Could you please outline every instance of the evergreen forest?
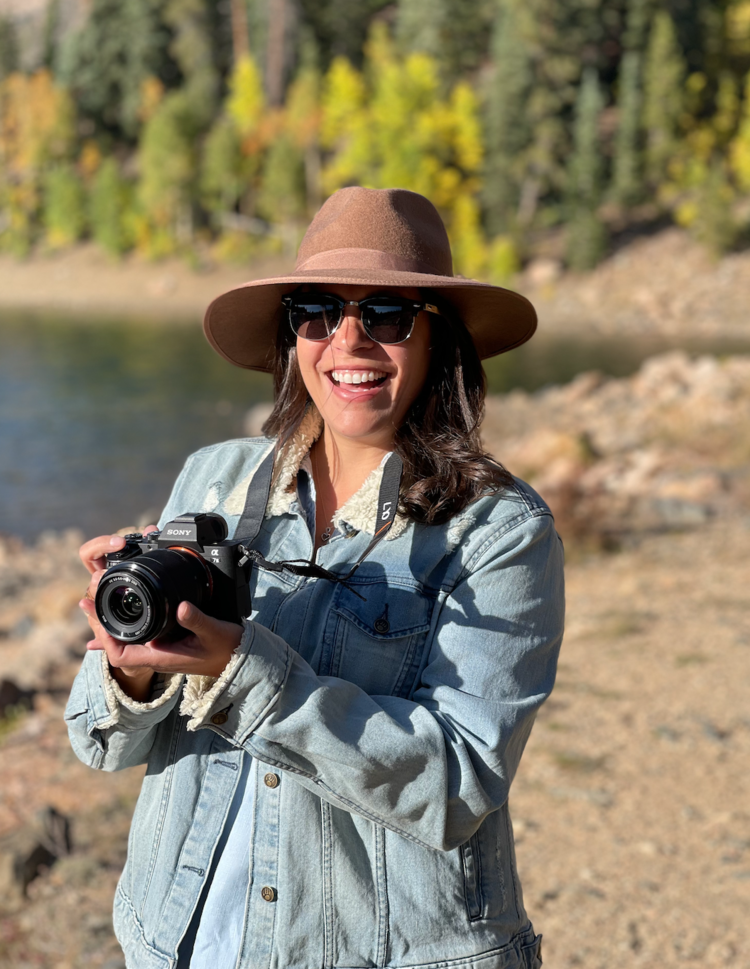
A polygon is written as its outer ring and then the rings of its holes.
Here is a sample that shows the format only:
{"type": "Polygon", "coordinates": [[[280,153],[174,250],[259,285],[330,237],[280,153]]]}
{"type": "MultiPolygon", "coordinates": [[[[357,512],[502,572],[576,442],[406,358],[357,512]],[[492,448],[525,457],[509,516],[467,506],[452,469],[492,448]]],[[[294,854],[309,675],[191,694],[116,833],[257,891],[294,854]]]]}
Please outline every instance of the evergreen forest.
{"type": "Polygon", "coordinates": [[[69,19],[70,3],[48,0],[44,23],[31,54],[13,18],[0,18],[0,248],[22,257],[32,251],[51,252],[90,238],[115,258],[132,251],[154,260],[168,255],[245,262],[260,254],[293,254],[308,220],[327,196],[342,186],[401,187],[424,193],[439,207],[451,236],[458,273],[502,282],[534,255],[553,255],[575,271],[594,267],[619,240],[673,223],[684,227],[716,254],[750,244],[750,0],[275,0],[88,0],[84,16],[69,19]]]}

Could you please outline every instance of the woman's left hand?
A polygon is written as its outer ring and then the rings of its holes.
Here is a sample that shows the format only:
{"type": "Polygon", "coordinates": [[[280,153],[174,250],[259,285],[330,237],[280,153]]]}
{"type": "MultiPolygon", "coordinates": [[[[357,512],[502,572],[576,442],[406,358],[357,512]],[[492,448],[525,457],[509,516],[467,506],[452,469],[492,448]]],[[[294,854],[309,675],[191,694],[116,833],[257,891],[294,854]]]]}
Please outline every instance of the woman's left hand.
{"type": "Polygon", "coordinates": [[[126,668],[131,675],[140,669],[166,673],[183,673],[218,677],[226,666],[239,643],[243,632],[243,627],[237,624],[216,619],[205,614],[194,605],[186,601],[181,602],[177,611],[178,622],[190,633],[180,640],[165,642],[158,639],[142,644],[129,644],[118,642],[106,632],[97,619],[94,602],[89,599],[83,599],[80,604],[87,617],[95,638],[86,645],[88,650],[105,650],[111,667],[117,670],[126,668]]]}

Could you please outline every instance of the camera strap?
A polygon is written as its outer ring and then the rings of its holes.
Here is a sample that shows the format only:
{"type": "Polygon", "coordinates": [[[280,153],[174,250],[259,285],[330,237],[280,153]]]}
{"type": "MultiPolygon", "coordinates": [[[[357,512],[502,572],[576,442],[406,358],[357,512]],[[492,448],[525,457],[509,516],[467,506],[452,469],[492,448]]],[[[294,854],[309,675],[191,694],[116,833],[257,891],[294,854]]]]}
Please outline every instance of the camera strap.
{"type": "Polygon", "coordinates": [[[403,469],[403,461],[396,452],[392,452],[385,463],[378,497],[376,529],[373,538],[346,575],[342,576],[324,568],[313,561],[297,560],[270,562],[258,551],[249,547],[260,531],[270,491],[274,452],[272,451],[262,462],[252,480],[248,493],[244,511],[237,529],[242,557],[238,563],[241,568],[251,563],[267,571],[278,572],[285,570],[293,574],[308,577],[323,578],[345,585],[360,598],[365,598],[346,584],[392,527],[398,509],[400,485],[403,469]]]}
{"type": "Polygon", "coordinates": [[[235,532],[235,539],[241,541],[243,545],[248,546],[252,544],[258,536],[264,519],[270,493],[275,457],[275,447],[273,447],[260,464],[252,478],[247,494],[244,508],[235,532]]]}

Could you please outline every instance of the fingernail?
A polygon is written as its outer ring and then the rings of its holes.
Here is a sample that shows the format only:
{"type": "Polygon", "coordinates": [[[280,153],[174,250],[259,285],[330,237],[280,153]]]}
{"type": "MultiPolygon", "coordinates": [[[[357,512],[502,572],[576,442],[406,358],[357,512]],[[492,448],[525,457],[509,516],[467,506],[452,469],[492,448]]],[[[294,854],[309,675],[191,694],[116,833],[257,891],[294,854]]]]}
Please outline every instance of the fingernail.
{"type": "Polygon", "coordinates": [[[124,539],[120,536],[113,536],[110,541],[110,547],[118,547],[124,543],[124,539]]]}

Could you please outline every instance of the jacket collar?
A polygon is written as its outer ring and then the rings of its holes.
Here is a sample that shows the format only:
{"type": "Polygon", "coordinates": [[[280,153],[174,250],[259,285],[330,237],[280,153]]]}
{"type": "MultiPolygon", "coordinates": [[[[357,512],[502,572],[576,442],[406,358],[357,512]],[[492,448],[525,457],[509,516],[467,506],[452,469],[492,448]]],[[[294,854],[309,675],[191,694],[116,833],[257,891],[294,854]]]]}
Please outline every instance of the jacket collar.
{"type": "MultiPolygon", "coordinates": [[[[296,433],[278,457],[276,466],[277,474],[269,496],[266,512],[266,519],[288,513],[296,496],[295,481],[302,463],[323,430],[323,421],[316,408],[310,404],[296,433]]],[[[353,495],[333,514],[333,524],[340,528],[345,524],[358,531],[374,535],[376,527],[377,505],[384,463],[369,474],[358,491],[353,495]]],[[[398,514],[385,539],[392,539],[401,534],[408,525],[408,518],[398,514]]]]}

